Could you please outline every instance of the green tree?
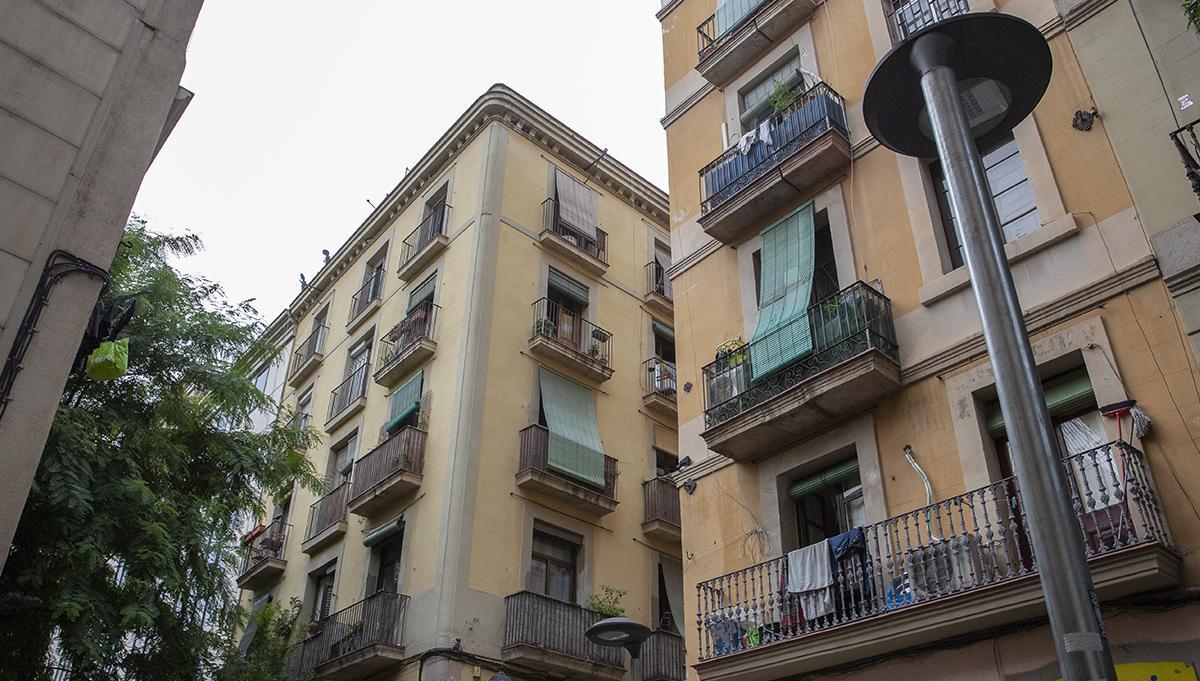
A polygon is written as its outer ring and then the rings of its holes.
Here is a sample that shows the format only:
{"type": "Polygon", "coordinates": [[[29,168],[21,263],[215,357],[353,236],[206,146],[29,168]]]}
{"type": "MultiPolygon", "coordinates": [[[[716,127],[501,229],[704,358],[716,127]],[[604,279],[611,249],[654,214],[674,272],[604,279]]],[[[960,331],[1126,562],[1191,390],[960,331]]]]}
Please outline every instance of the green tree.
{"type": "Polygon", "coordinates": [[[298,625],[301,602],[294,598],[286,609],[272,602],[256,613],[249,616],[258,630],[246,651],[235,645],[228,645],[221,656],[220,665],[214,676],[214,681],[276,681],[284,678],[283,672],[295,645],[302,635],[298,625]]]}
{"type": "Polygon", "coordinates": [[[1183,0],[1183,8],[1188,21],[1188,25],[1195,31],[1200,32],[1200,0],[1183,0]]]}
{"type": "Polygon", "coordinates": [[[75,679],[207,679],[242,617],[232,581],[237,555],[236,535],[247,515],[262,513],[260,490],[286,489],[296,482],[314,489],[319,483],[303,452],[317,436],[288,427],[286,413],[266,433],[251,430],[250,414],[276,406],[254,387],[250,371],[273,357],[250,302],[229,303],[218,284],[175,270],[170,261],[194,253],[202,244],[195,235],[176,236],[158,233],[133,216],[110,269],[112,283],[101,297],[101,309],[121,309],[136,299],[136,313],[121,335],[129,337],[129,371],[123,378],[101,382],[89,379],[79,366],[69,376],[0,584],[0,679],[42,679],[48,647],[55,641],[75,679]]]}

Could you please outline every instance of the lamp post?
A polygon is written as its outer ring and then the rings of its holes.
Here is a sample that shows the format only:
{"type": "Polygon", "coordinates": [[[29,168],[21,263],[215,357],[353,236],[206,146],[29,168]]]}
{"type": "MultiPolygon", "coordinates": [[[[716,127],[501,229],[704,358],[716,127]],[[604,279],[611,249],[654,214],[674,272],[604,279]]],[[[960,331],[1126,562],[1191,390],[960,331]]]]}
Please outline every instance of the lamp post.
{"type": "Polygon", "coordinates": [[[629,652],[631,659],[631,681],[641,681],[641,672],[640,651],[642,643],[651,635],[651,630],[646,626],[628,618],[620,617],[611,617],[600,621],[588,628],[585,633],[588,640],[597,645],[609,647],[623,647],[629,652]]]}
{"type": "Polygon", "coordinates": [[[864,93],[863,110],[867,127],[881,144],[903,155],[940,158],[957,224],[1008,433],[1011,452],[1061,670],[1065,681],[1117,680],[1115,674],[1058,449],[1004,247],[1004,240],[977,145],[991,145],[1030,114],[1049,84],[1052,60],[1048,45],[1035,27],[1009,14],[966,14],[928,26],[894,47],[875,68],[864,93]]]}

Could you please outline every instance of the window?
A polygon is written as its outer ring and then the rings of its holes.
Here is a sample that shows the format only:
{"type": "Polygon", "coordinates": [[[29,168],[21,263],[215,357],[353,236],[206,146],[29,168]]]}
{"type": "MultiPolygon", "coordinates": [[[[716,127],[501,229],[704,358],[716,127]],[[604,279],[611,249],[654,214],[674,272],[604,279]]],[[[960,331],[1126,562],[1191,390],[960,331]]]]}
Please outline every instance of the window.
{"type": "Polygon", "coordinates": [[[326,477],[329,482],[329,488],[333,489],[339,485],[349,481],[357,446],[357,432],[338,445],[331,449],[327,464],[326,477]]]}
{"type": "Polygon", "coordinates": [[[311,387],[298,398],[297,402],[296,413],[297,425],[299,429],[304,430],[310,425],[311,419],[313,390],[311,387]]]}
{"type": "Polygon", "coordinates": [[[364,270],[362,285],[358,294],[358,304],[359,308],[365,308],[366,304],[381,297],[384,280],[384,270],[386,262],[386,246],[369,259],[364,270]]]}
{"type": "MultiPolygon", "coordinates": [[[[1034,231],[1040,226],[1039,216],[1027,173],[1014,137],[1010,134],[981,155],[1005,241],[1011,241],[1034,231]]],[[[948,187],[939,162],[934,162],[930,167],[931,178],[936,195],[950,262],[953,269],[960,267],[964,264],[960,238],[948,194],[948,187]]]]}
{"type": "Polygon", "coordinates": [[[322,352],[325,335],[325,329],[329,309],[327,304],[314,316],[310,343],[312,352],[318,353],[322,352]]]}
{"type": "Polygon", "coordinates": [[[799,52],[793,52],[789,58],[767,75],[741,92],[742,109],[741,120],[743,130],[748,131],[755,128],[774,114],[774,107],[770,99],[776,88],[790,88],[803,91],[806,84],[801,65],[799,52]]]}
{"type": "Polygon", "coordinates": [[[534,530],[529,585],[530,590],[558,600],[574,603],[576,599],[576,582],[577,560],[580,545],[578,541],[572,541],[541,530],[534,530]]]}
{"type": "Polygon", "coordinates": [[[809,305],[813,305],[834,295],[840,290],[839,280],[831,232],[826,211],[821,211],[815,215],[816,225],[814,235],[814,266],[812,292],[809,305]]]}
{"type": "Polygon", "coordinates": [[[546,464],[548,469],[598,490],[606,490],[605,459],[596,416],[595,391],[544,367],[539,367],[540,417],[549,434],[546,464]]]}
{"type": "Polygon", "coordinates": [[[422,223],[425,233],[421,235],[423,242],[427,242],[439,235],[444,234],[448,191],[448,184],[444,184],[425,202],[423,208],[422,223]]]}
{"type": "Polygon", "coordinates": [[[333,608],[335,597],[334,593],[336,570],[336,560],[329,565],[329,566],[310,577],[310,584],[315,596],[311,616],[312,620],[324,620],[334,612],[333,608]]]}
{"type": "Polygon", "coordinates": [[[348,378],[361,368],[369,364],[371,343],[369,338],[364,338],[351,347],[348,353],[348,358],[346,372],[346,377],[348,378]]]}
{"type": "Polygon", "coordinates": [[[805,547],[866,524],[865,509],[857,459],[851,458],[815,474],[796,481],[788,488],[788,495],[795,504],[799,545],[805,547]]]}
{"type": "Polygon", "coordinates": [[[656,238],[654,238],[654,258],[651,269],[651,291],[669,298],[673,298],[671,283],[667,273],[672,264],[670,245],[656,238]]]}
{"type": "Polygon", "coordinates": [[[554,338],[572,347],[580,348],[582,343],[582,323],[589,303],[589,291],[587,286],[569,277],[552,267],[548,272],[546,318],[550,322],[546,330],[551,331],[554,338]]]}
{"type": "Polygon", "coordinates": [[[254,385],[261,393],[266,394],[268,393],[268,389],[270,372],[270,366],[265,366],[257,373],[254,379],[254,385]]]}
{"type": "Polygon", "coordinates": [[[401,562],[403,543],[403,532],[401,531],[372,548],[378,562],[378,569],[375,580],[374,592],[385,591],[398,594],[401,575],[401,562]]]}
{"type": "Polygon", "coordinates": [[[424,370],[421,370],[398,388],[390,395],[389,420],[383,428],[389,434],[394,433],[405,427],[418,425],[422,395],[424,370]]]}
{"type": "Polygon", "coordinates": [[[654,448],[655,457],[656,475],[660,477],[668,474],[676,468],[678,464],[678,457],[675,455],[660,449],[654,448]]]}
{"type": "Polygon", "coordinates": [[[427,303],[432,304],[436,293],[436,273],[427,278],[419,285],[411,291],[406,308],[406,313],[410,313],[415,309],[420,306],[427,303]]]}
{"type": "Polygon", "coordinates": [[[682,564],[678,560],[660,553],[658,562],[657,579],[657,610],[656,614],[657,618],[655,629],[682,634],[682,609],[683,593],[682,564]]]}
{"type": "Polygon", "coordinates": [[[272,521],[280,521],[286,524],[289,515],[292,498],[292,491],[290,490],[274,500],[272,515],[272,521]]]}
{"type": "Polygon", "coordinates": [[[674,336],[673,328],[653,318],[652,323],[652,331],[654,338],[654,345],[655,357],[672,363],[676,362],[674,336]]]}
{"type": "Polygon", "coordinates": [[[753,348],[750,366],[751,380],[756,381],[761,377],[789,365],[795,360],[808,354],[813,346],[808,311],[813,293],[815,261],[815,227],[813,205],[809,201],[762,232],[758,318],[752,338],[753,348]]]}
{"type": "Polygon", "coordinates": [[[562,169],[555,167],[554,172],[554,183],[555,197],[551,228],[565,240],[595,257],[603,257],[604,246],[600,241],[597,226],[597,193],[562,169]]]}

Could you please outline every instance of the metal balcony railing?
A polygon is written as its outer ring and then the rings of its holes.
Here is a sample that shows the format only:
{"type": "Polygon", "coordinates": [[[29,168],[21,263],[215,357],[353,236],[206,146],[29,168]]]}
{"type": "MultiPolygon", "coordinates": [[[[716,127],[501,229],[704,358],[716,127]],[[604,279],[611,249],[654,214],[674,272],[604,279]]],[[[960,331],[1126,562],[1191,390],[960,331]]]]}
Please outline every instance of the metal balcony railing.
{"type": "Polygon", "coordinates": [[[357,400],[365,395],[370,373],[369,363],[364,363],[356,368],[336,387],[331,391],[330,406],[328,419],[332,420],[346,410],[357,400]]]}
{"type": "Polygon", "coordinates": [[[603,615],[572,603],[561,601],[529,591],[521,591],[505,598],[506,612],[504,647],[525,646],[563,655],[608,667],[623,668],[624,649],[593,644],[584,635],[588,627],[604,619],[603,615]]]}
{"type": "Polygon", "coordinates": [[[423,472],[424,454],[427,432],[414,427],[408,426],[401,429],[356,462],[354,466],[354,476],[350,498],[352,501],[366,494],[393,474],[403,471],[419,475],[423,472]]]}
{"type": "Polygon", "coordinates": [[[680,507],[678,491],[674,484],[667,478],[654,478],[643,483],[643,490],[645,505],[644,522],[660,520],[680,526],[680,507]]]}
{"type": "Polygon", "coordinates": [[[790,105],[774,114],[771,120],[771,139],[769,144],[763,139],[756,140],[744,154],[736,144],[699,171],[704,199],[701,205],[702,215],[711,212],[751,183],[774,169],[782,162],[807,146],[828,130],[834,130],[847,137],[846,117],[843,97],[822,81],[803,93],[790,105]]]}
{"type": "MultiPolygon", "coordinates": [[[[588,483],[572,478],[567,477],[548,466],[549,440],[549,430],[544,426],[535,424],[528,426],[520,431],[520,456],[518,472],[529,470],[539,470],[568,480],[574,484],[589,487],[588,483]]],[[[604,456],[604,489],[595,489],[609,499],[616,499],[616,481],[618,474],[618,461],[610,456],[604,456]]]]}
{"type": "Polygon", "coordinates": [[[668,299],[673,299],[672,286],[671,282],[667,275],[666,268],[656,261],[652,261],[646,265],[648,291],[659,294],[668,299]]]}
{"type": "Polygon", "coordinates": [[[818,373],[849,360],[873,348],[898,362],[899,357],[889,299],[868,284],[857,282],[808,309],[808,322],[812,340],[810,352],[765,375],[755,373],[755,356],[761,352],[777,357],[781,344],[791,343],[795,329],[786,325],[764,337],[739,346],[703,368],[705,384],[705,428],[717,425],[805,381],[818,373]]]}
{"type": "Polygon", "coordinates": [[[1196,129],[1200,124],[1200,119],[1183,126],[1172,132],[1170,136],[1175,147],[1185,168],[1185,172],[1194,193],[1200,200],[1200,140],[1197,136],[1196,129]]]}
{"type": "Polygon", "coordinates": [[[417,305],[409,313],[386,334],[380,338],[379,369],[382,373],[414,343],[423,338],[433,339],[437,314],[440,307],[429,300],[417,305]]]}
{"type": "Polygon", "coordinates": [[[354,320],[362,314],[372,302],[381,299],[384,276],[384,271],[381,267],[374,270],[363,285],[352,297],[350,309],[350,320],[354,320]]]}
{"type": "Polygon", "coordinates": [[[722,8],[708,18],[697,27],[698,39],[698,61],[703,62],[742,27],[752,20],[762,6],[767,4],[767,0],[733,0],[723,4],[722,8]]]}
{"type": "Polygon", "coordinates": [[[240,574],[246,573],[263,561],[271,559],[284,560],[287,538],[292,525],[283,522],[283,518],[277,518],[261,529],[253,533],[243,542],[240,574]]]}
{"type": "Polygon", "coordinates": [[[612,334],[589,321],[564,306],[545,298],[541,298],[534,303],[534,314],[533,335],[548,338],[582,355],[606,365],[611,364],[612,350],[612,334]]]}
{"type": "Polygon", "coordinates": [[[642,680],[647,681],[684,681],[686,674],[686,656],[683,638],[675,633],[659,629],[653,632],[644,643],[641,651],[642,663],[642,680]]]}
{"type": "MultiPolygon", "coordinates": [[[[697,584],[700,660],[720,657],[768,643],[799,638],[834,626],[898,612],[908,607],[1034,575],[1037,571],[1016,478],[1012,477],[860,529],[861,541],[855,530],[844,554],[834,556],[833,611],[820,616],[804,615],[797,595],[788,591],[787,557],[783,556],[697,584]]],[[[1158,542],[1170,548],[1170,537],[1142,452],[1123,442],[1113,442],[1063,459],[1078,525],[1089,559],[1142,543],[1158,542]]]]}
{"type": "Polygon", "coordinates": [[[646,394],[659,394],[672,399],[676,399],[677,385],[677,372],[675,364],[663,359],[655,357],[647,360],[643,363],[642,380],[642,387],[646,394]]]}
{"type": "Polygon", "coordinates": [[[598,227],[594,227],[596,236],[593,238],[571,227],[561,220],[559,216],[557,200],[551,198],[546,200],[542,203],[543,211],[543,227],[554,232],[579,249],[607,264],[607,233],[598,227]]]}
{"type": "Polygon", "coordinates": [[[889,30],[893,45],[897,44],[913,33],[937,22],[969,11],[966,0],[884,0],[884,8],[889,30]]]}
{"type": "Polygon", "coordinates": [[[439,235],[445,234],[447,214],[450,206],[443,201],[434,206],[418,226],[403,242],[400,260],[401,264],[407,263],[439,235]]]}
{"type": "Polygon", "coordinates": [[[338,523],[346,520],[347,514],[347,501],[351,486],[348,481],[342,481],[311,505],[309,513],[306,535],[306,540],[314,537],[338,523]]]}
{"type": "Polygon", "coordinates": [[[289,377],[294,376],[300,367],[304,365],[308,360],[321,353],[323,349],[323,343],[328,326],[323,324],[315,327],[308,337],[300,343],[299,347],[294,351],[291,365],[289,373],[289,377]]]}
{"type": "Polygon", "coordinates": [[[404,623],[409,596],[388,591],[379,591],[362,600],[321,620],[313,626],[317,630],[297,646],[288,662],[288,677],[294,679],[312,678],[319,666],[375,645],[401,646],[404,623]]]}

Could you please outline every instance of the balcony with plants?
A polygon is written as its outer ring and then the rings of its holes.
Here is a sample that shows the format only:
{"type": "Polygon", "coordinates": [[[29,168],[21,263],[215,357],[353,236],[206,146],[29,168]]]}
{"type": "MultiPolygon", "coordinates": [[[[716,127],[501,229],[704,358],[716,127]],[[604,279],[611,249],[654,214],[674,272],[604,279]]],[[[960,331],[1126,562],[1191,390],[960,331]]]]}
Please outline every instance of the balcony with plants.
{"type": "Polygon", "coordinates": [[[236,582],[240,588],[256,592],[274,583],[282,574],[286,566],[286,548],[288,535],[291,527],[279,517],[268,524],[258,526],[242,538],[242,556],[241,565],[236,582]]]}
{"type": "Polygon", "coordinates": [[[377,369],[373,377],[375,382],[386,387],[393,387],[399,383],[402,378],[434,357],[437,349],[437,344],[434,340],[437,318],[440,307],[431,301],[426,301],[417,305],[395,326],[380,338],[379,345],[377,369]]]}
{"type": "Polygon", "coordinates": [[[506,613],[502,657],[505,662],[516,663],[558,676],[591,681],[619,681],[625,674],[624,661],[625,651],[618,647],[600,646],[590,642],[585,635],[586,629],[605,618],[604,614],[575,604],[528,591],[521,591],[505,598],[506,613]]]}
{"type": "Polygon", "coordinates": [[[676,366],[673,362],[657,357],[653,357],[643,362],[642,370],[643,405],[648,409],[670,419],[675,419],[677,415],[677,399],[678,379],[676,366]]]}
{"type": "Polygon", "coordinates": [[[612,377],[612,334],[596,325],[568,307],[543,297],[533,304],[534,316],[529,348],[533,355],[553,363],[593,383],[602,383],[612,377]]]}
{"type": "Polygon", "coordinates": [[[598,277],[608,270],[607,233],[596,225],[590,224],[575,226],[565,220],[560,212],[560,205],[558,200],[551,198],[542,202],[543,223],[538,242],[542,248],[570,263],[580,270],[598,277]]]}
{"type": "Polygon", "coordinates": [[[773,46],[786,39],[813,14],[818,4],[807,0],[725,0],[717,3],[717,11],[697,27],[698,49],[697,71],[708,81],[718,87],[724,87],[773,46]]]}
{"type": "Polygon", "coordinates": [[[360,601],[313,623],[308,636],[294,648],[288,663],[288,678],[298,681],[310,681],[366,679],[397,670],[404,664],[403,632],[409,596],[386,590],[380,590],[360,601]]]}

